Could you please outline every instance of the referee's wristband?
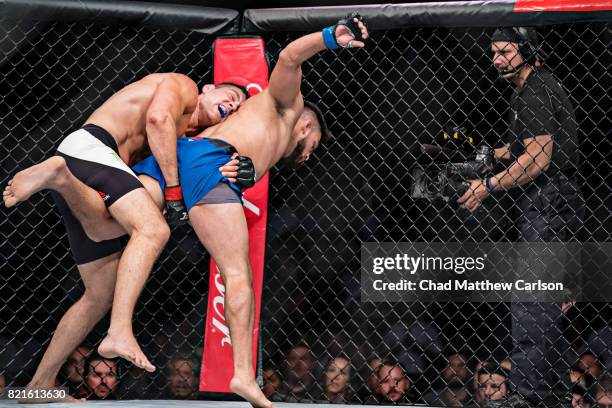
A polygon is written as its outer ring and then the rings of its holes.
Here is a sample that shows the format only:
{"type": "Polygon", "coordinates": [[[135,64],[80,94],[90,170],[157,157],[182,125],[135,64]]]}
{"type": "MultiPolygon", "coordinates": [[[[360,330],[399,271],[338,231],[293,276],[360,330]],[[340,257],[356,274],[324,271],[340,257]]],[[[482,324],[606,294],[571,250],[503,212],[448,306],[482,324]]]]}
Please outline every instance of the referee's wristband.
{"type": "Polygon", "coordinates": [[[485,181],[485,186],[489,193],[493,193],[495,190],[495,188],[492,183],[491,178],[487,178],[485,181]]]}
{"type": "Polygon", "coordinates": [[[323,40],[325,45],[328,49],[335,49],[339,48],[339,45],[336,40],[334,31],[335,31],[336,26],[331,26],[324,28],[322,31],[323,40]]]}

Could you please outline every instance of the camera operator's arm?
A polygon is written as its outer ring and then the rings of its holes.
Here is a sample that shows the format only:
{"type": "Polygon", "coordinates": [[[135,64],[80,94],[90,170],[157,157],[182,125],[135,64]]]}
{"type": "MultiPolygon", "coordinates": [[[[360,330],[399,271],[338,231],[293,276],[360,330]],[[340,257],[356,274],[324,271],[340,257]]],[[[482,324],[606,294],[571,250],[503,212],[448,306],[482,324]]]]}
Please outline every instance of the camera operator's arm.
{"type": "Polygon", "coordinates": [[[494,149],[494,158],[497,160],[510,160],[511,158],[510,146],[511,145],[507,144],[499,148],[494,149]]]}
{"type": "Polygon", "coordinates": [[[494,190],[507,190],[514,187],[524,185],[532,181],[543,172],[549,168],[552,156],[553,146],[552,135],[542,135],[531,138],[522,140],[526,150],[521,156],[504,171],[497,174],[491,178],[491,184],[494,190]]]}
{"type": "MultiPolygon", "coordinates": [[[[505,170],[488,179],[489,183],[488,189],[486,184],[488,180],[471,180],[471,186],[466,192],[457,202],[472,212],[476,210],[480,205],[482,201],[490,195],[490,190],[507,190],[513,187],[523,185],[532,181],[541,173],[548,169],[552,156],[553,143],[551,135],[542,135],[522,140],[526,150],[522,155],[505,170]]],[[[495,157],[510,158],[509,146],[505,146],[499,149],[495,149],[495,157]]]]}

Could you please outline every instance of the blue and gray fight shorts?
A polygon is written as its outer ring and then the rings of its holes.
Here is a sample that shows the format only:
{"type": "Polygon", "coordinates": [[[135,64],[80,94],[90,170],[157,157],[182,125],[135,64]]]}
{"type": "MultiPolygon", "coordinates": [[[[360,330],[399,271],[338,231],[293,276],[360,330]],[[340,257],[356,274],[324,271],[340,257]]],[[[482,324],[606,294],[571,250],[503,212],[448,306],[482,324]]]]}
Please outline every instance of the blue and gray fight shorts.
{"type": "MultiPolygon", "coordinates": [[[[233,202],[241,203],[241,190],[220,173],[219,168],[231,160],[232,154],[236,151],[234,147],[222,140],[206,138],[199,139],[193,138],[178,138],[177,143],[178,171],[185,204],[188,210],[199,203],[209,204],[233,202]]],[[[158,181],[163,192],[165,183],[161,170],[154,157],[151,156],[131,167],[136,174],[142,174],[150,176],[158,181]]]]}

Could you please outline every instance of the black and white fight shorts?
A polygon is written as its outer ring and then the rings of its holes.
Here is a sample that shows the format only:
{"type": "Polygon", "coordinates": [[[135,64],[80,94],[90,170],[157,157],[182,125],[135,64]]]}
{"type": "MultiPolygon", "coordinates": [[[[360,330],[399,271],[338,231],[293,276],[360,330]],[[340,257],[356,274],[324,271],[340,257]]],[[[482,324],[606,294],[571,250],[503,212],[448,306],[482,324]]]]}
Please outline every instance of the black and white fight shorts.
{"type": "MultiPolygon", "coordinates": [[[[117,145],[111,134],[101,127],[91,124],[86,124],[80,129],[70,134],[62,141],[57,150],[56,155],[63,157],[71,173],[78,179],[85,184],[96,190],[108,208],[119,199],[131,191],[144,186],[131,169],[120,159],[117,145]]],[[[95,242],[89,239],[81,225],[71,212],[67,204],[59,194],[52,191],[52,195],[61,214],[66,228],[73,257],[78,265],[85,264],[123,250],[126,240],[126,236],[99,242],[95,242]]]]}

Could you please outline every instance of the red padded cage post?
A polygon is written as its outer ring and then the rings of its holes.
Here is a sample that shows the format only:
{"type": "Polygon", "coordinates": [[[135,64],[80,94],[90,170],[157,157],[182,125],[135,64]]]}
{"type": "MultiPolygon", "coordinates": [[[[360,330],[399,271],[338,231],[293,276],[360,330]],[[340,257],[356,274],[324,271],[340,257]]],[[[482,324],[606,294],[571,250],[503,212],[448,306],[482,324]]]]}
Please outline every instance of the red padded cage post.
{"type": "MultiPolygon", "coordinates": [[[[200,382],[200,390],[210,392],[230,392],[229,383],[233,374],[233,366],[232,349],[228,326],[224,316],[224,301],[225,289],[218,270],[213,260],[211,260],[210,273],[210,281],[204,341],[204,349],[200,382]]],[[[246,87],[251,96],[262,91],[268,84],[269,70],[265,54],[264,43],[260,37],[243,37],[241,38],[218,38],[214,44],[214,83],[232,82],[246,87]]],[[[250,262],[253,274],[253,284],[255,295],[255,317],[253,337],[253,362],[255,370],[257,365],[257,351],[264,265],[268,194],[268,174],[265,174],[254,186],[244,192],[243,202],[249,233],[249,246],[250,262]]]]}

